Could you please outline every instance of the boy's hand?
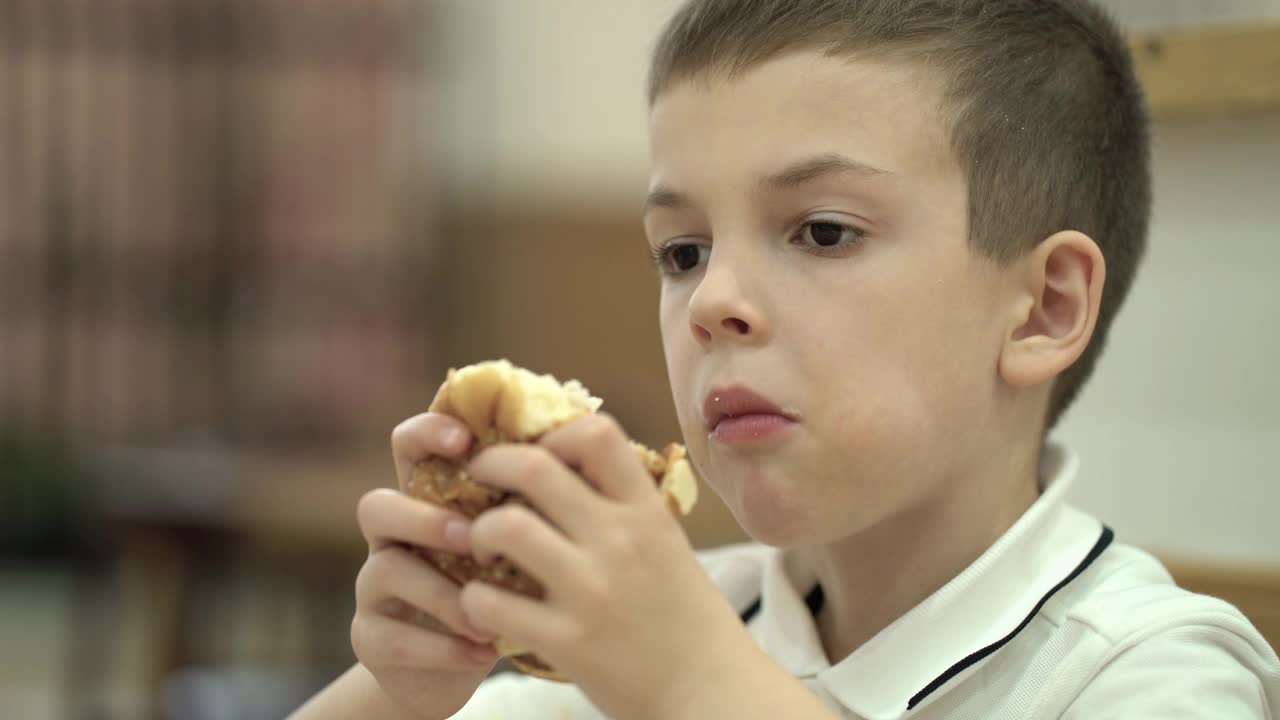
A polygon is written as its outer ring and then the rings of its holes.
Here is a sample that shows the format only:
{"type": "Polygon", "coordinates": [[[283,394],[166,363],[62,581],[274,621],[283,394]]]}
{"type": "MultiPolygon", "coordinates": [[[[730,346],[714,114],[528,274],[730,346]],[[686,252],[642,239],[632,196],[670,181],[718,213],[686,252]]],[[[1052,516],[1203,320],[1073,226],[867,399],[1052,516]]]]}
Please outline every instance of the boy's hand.
{"type": "MultiPolygon", "coordinates": [[[[464,518],[394,490],[382,489],[365,494],[358,506],[358,520],[370,552],[356,580],[356,610],[351,629],[351,642],[357,658],[374,676],[385,693],[415,717],[443,720],[457,712],[470,698],[498,660],[492,636],[469,626],[460,606],[460,588],[413,552],[414,545],[469,553],[469,527],[464,518]]],[[[465,425],[449,416],[429,413],[406,420],[392,434],[393,455],[402,486],[409,477],[415,463],[431,455],[458,457],[466,451],[471,439],[465,425]]]]}
{"type": "Polygon", "coordinates": [[[527,646],[571,678],[610,717],[673,717],[697,693],[741,670],[743,659],[763,656],[735,613],[699,566],[683,530],[637,458],[620,426],[606,414],[593,414],[549,433],[536,445],[500,445],[481,452],[468,467],[474,480],[522,494],[532,507],[510,504],[488,511],[475,520],[470,537],[474,554],[482,562],[503,554],[543,583],[547,595],[541,602],[479,582],[467,583],[460,599],[467,619],[476,627],[527,646]]]}

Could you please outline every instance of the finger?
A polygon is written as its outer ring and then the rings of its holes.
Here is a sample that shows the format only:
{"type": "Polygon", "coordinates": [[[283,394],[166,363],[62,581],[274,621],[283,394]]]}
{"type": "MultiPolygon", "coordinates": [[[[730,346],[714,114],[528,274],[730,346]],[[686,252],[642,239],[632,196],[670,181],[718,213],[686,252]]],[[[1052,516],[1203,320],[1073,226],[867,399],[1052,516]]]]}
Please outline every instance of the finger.
{"type": "Polygon", "coordinates": [[[407,487],[414,465],[432,456],[459,457],[465,453],[471,442],[471,436],[468,427],[458,419],[444,414],[427,412],[410,418],[402,422],[393,429],[391,437],[392,448],[399,485],[402,489],[407,487]]]}
{"type": "Polygon", "coordinates": [[[477,626],[526,648],[541,649],[552,647],[558,644],[574,642],[573,625],[564,615],[545,603],[478,581],[473,581],[464,586],[461,593],[461,603],[468,620],[477,626]]]}
{"type": "Polygon", "coordinates": [[[386,605],[387,600],[394,599],[426,614],[454,633],[466,636],[479,643],[492,642],[495,638],[469,625],[461,609],[459,599],[460,587],[406,548],[395,546],[389,546],[370,556],[361,569],[356,579],[356,599],[358,607],[376,610],[386,605]]]}
{"type": "Polygon", "coordinates": [[[580,476],[545,448],[528,444],[495,445],[481,452],[468,466],[468,471],[474,481],[516,493],[522,497],[570,538],[582,539],[593,521],[605,504],[594,489],[580,476]]]}
{"type": "Polygon", "coordinates": [[[510,504],[485,512],[474,521],[471,541],[475,557],[483,564],[498,556],[503,556],[550,588],[563,588],[571,585],[575,575],[582,572],[586,561],[568,539],[529,508],[518,504],[510,504]]]}
{"type": "Polygon", "coordinates": [[[470,552],[469,537],[470,521],[464,517],[391,489],[381,488],[366,493],[357,504],[357,521],[372,553],[392,544],[407,544],[462,553],[470,552]]]}
{"type": "Polygon", "coordinates": [[[351,631],[352,647],[358,659],[369,668],[416,668],[453,669],[461,667],[485,668],[497,662],[497,651],[490,645],[477,644],[465,639],[431,632],[415,625],[374,614],[359,614],[353,621],[351,631]]]}
{"type": "Polygon", "coordinates": [[[604,413],[595,413],[549,432],[540,440],[539,445],[546,448],[568,466],[575,468],[605,497],[624,502],[656,498],[656,485],[637,457],[628,437],[614,418],[604,413]]]}

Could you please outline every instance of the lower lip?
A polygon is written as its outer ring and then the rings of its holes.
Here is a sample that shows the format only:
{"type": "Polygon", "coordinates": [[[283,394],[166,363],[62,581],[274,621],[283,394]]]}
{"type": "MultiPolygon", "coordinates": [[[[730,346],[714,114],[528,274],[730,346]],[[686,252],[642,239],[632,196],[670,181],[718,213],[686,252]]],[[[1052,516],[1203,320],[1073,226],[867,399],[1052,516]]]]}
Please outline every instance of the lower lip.
{"type": "Polygon", "coordinates": [[[750,414],[721,419],[711,434],[712,438],[726,444],[747,444],[772,439],[794,424],[793,420],[783,416],[774,414],[750,414]]]}

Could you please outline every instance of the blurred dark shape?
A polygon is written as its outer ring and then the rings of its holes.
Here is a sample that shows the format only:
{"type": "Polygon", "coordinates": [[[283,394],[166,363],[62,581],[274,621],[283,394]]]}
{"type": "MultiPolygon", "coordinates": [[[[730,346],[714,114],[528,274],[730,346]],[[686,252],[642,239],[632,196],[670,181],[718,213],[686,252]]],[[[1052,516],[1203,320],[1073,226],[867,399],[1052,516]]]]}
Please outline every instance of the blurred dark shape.
{"type": "Polygon", "coordinates": [[[278,720],[300,705],[314,690],[315,678],[280,672],[270,668],[250,668],[230,671],[188,670],[178,673],[167,683],[162,696],[163,713],[165,717],[193,720],[278,720]]]}
{"type": "Polygon", "coordinates": [[[0,387],[0,418],[80,439],[163,443],[185,435],[235,444],[325,444],[345,440],[397,414],[405,388],[428,366],[433,320],[426,316],[435,256],[430,240],[427,85],[420,36],[427,25],[425,3],[357,0],[229,0],[214,2],[171,0],[0,2],[0,387]]]}
{"type": "MultiPolygon", "coordinates": [[[[351,661],[346,628],[359,549],[352,511],[358,492],[388,480],[356,450],[377,444],[379,462],[385,461],[387,435],[395,422],[426,405],[438,376],[440,247],[434,242],[432,81],[426,44],[433,2],[418,0],[0,0],[0,570],[11,578],[64,574],[68,595],[71,648],[49,691],[67,717],[197,717],[274,715],[351,661]],[[315,464],[344,470],[308,487],[315,464]],[[286,521],[311,518],[309,536],[286,521]],[[261,508],[264,496],[284,507],[261,508]]],[[[15,667],[23,662],[22,647],[3,647],[15,667]]]]}
{"type": "Polygon", "coordinates": [[[81,549],[84,506],[83,487],[77,488],[82,476],[66,448],[51,439],[0,425],[0,471],[4,479],[0,488],[0,563],[10,563],[21,557],[24,562],[68,556],[81,549]]]}

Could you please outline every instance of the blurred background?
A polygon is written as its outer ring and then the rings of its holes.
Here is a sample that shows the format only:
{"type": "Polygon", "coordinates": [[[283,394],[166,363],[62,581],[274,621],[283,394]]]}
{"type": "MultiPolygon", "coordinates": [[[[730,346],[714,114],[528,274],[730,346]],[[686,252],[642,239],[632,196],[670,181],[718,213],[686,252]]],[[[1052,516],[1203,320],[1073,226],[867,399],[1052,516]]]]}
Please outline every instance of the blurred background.
{"type": "MultiPolygon", "coordinates": [[[[535,370],[582,379],[640,440],[657,445],[677,437],[655,323],[657,290],[638,222],[647,158],[643,85],[649,44],[677,0],[0,0],[0,718],[277,718],[353,661],[347,638],[353,580],[363,556],[353,505],[366,489],[395,483],[386,440],[397,421],[424,409],[447,368],[502,355],[535,370]]],[[[1168,562],[1183,583],[1236,601],[1275,643],[1280,637],[1280,492],[1273,449],[1280,445],[1280,242],[1280,0],[1116,0],[1156,113],[1156,211],[1150,254],[1097,375],[1056,435],[1081,451],[1084,463],[1074,500],[1168,562]]],[[[718,545],[742,536],[707,492],[687,527],[697,546],[718,545]]]]}

